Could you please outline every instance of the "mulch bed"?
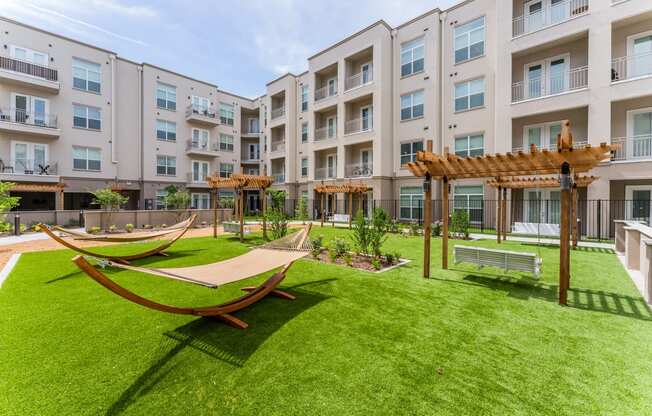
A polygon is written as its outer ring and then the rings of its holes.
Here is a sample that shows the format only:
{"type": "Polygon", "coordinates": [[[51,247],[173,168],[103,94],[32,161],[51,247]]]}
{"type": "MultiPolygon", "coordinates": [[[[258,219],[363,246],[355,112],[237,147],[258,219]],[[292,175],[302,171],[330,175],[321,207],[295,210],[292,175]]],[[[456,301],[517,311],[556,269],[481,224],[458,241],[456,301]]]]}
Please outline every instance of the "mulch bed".
{"type": "Polygon", "coordinates": [[[334,261],[329,257],[328,250],[322,249],[318,257],[316,258],[311,254],[308,258],[325,263],[336,264],[361,270],[373,272],[383,271],[400,263],[398,259],[393,263],[388,262],[383,258],[381,258],[381,268],[377,269],[371,264],[372,257],[351,253],[351,264],[349,265],[345,262],[343,258],[336,258],[334,261]]]}

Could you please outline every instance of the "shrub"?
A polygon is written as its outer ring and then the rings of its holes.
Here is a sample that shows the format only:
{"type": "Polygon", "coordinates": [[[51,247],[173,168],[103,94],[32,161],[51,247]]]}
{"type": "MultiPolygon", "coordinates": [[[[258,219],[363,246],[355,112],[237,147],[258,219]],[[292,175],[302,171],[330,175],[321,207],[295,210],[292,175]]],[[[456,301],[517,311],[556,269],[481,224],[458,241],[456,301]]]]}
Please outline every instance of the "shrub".
{"type": "Polygon", "coordinates": [[[389,252],[385,254],[385,258],[387,262],[387,263],[392,264],[394,263],[394,257],[393,253],[389,253],[389,252]]]}
{"type": "Polygon", "coordinates": [[[154,227],[150,224],[146,224],[142,226],[144,227],[142,228],[147,229],[151,229],[154,227]]]}
{"type": "Polygon", "coordinates": [[[331,247],[331,248],[328,249],[328,253],[329,257],[332,262],[335,262],[338,257],[337,252],[335,249],[331,247]]]}
{"type": "Polygon", "coordinates": [[[11,231],[12,227],[12,224],[8,222],[4,221],[1,221],[0,224],[0,232],[7,232],[11,231]]]}
{"type": "Polygon", "coordinates": [[[42,231],[38,225],[39,224],[35,223],[30,226],[31,231],[35,232],[39,232],[42,231]]]}
{"type": "Polygon", "coordinates": [[[469,230],[470,224],[469,217],[468,213],[464,210],[457,210],[452,214],[451,225],[451,230],[454,236],[458,238],[462,238],[467,239],[469,236],[469,230]]]}
{"type": "Polygon", "coordinates": [[[401,256],[400,252],[396,251],[393,254],[394,260],[395,258],[396,263],[399,263],[401,260],[401,256]]]}
{"type": "Polygon", "coordinates": [[[134,228],[134,225],[130,223],[129,223],[125,225],[125,228],[126,232],[130,233],[133,232],[134,228]]]}
{"type": "Polygon", "coordinates": [[[375,257],[379,257],[381,254],[381,249],[387,237],[386,237],[389,222],[387,213],[381,208],[374,209],[370,233],[369,243],[371,251],[375,257]]]}
{"type": "Polygon", "coordinates": [[[296,219],[302,221],[303,225],[305,222],[308,218],[308,207],[306,198],[302,197],[298,199],[298,204],[296,208],[295,213],[296,219]]]}
{"type": "Polygon", "coordinates": [[[22,233],[26,231],[27,230],[27,226],[26,225],[21,223],[19,226],[20,232],[22,233]]]}
{"type": "Polygon", "coordinates": [[[432,226],[432,236],[440,236],[441,234],[442,225],[441,221],[435,221],[432,226]]]}
{"type": "Polygon", "coordinates": [[[410,231],[410,235],[414,236],[418,236],[420,233],[421,227],[416,223],[410,223],[409,226],[410,231]]]}
{"type": "Polygon", "coordinates": [[[381,269],[381,263],[379,259],[377,258],[373,258],[371,261],[371,263],[374,269],[379,270],[381,269]]]}
{"type": "Polygon", "coordinates": [[[367,255],[369,254],[370,236],[370,228],[361,210],[359,210],[356,215],[353,224],[352,228],[353,232],[350,236],[351,239],[357,252],[367,255]]]}
{"type": "Polygon", "coordinates": [[[323,240],[323,236],[318,236],[318,237],[311,239],[312,249],[311,254],[312,254],[314,258],[318,258],[319,254],[321,253],[323,240]]]}
{"type": "Polygon", "coordinates": [[[348,266],[352,266],[352,262],[353,262],[351,253],[349,253],[347,252],[343,257],[343,259],[346,265],[348,266]]]}
{"type": "Polygon", "coordinates": [[[112,233],[117,231],[117,227],[118,226],[114,225],[114,224],[109,226],[108,231],[112,233]]]}
{"type": "Polygon", "coordinates": [[[273,239],[278,239],[283,237],[287,234],[287,230],[288,224],[287,217],[284,212],[280,208],[274,207],[267,214],[267,218],[270,223],[270,228],[273,239]]]}
{"type": "Polygon", "coordinates": [[[98,226],[93,226],[88,229],[88,233],[93,234],[98,234],[101,230],[102,229],[98,226]]]}
{"type": "Polygon", "coordinates": [[[388,232],[397,234],[400,230],[399,222],[395,219],[392,219],[389,224],[388,232]]]}
{"type": "Polygon", "coordinates": [[[338,237],[331,241],[329,251],[334,251],[336,256],[337,257],[341,257],[348,253],[350,249],[349,244],[342,238],[338,237]]]}
{"type": "Polygon", "coordinates": [[[161,224],[160,228],[167,228],[167,224],[163,223],[165,224],[161,224]]]}

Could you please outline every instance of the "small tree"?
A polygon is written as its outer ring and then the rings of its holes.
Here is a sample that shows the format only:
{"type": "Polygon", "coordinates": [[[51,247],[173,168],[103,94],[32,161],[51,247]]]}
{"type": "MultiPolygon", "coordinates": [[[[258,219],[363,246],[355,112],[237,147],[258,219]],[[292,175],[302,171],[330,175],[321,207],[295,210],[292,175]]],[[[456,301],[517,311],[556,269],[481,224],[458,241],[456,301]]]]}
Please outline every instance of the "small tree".
{"type": "Polygon", "coordinates": [[[381,208],[375,208],[373,212],[369,241],[370,249],[375,257],[380,257],[382,252],[382,246],[386,240],[389,226],[389,217],[386,211],[381,208]]]}
{"type": "Polygon", "coordinates": [[[466,210],[456,210],[453,214],[451,220],[451,231],[455,237],[460,238],[467,239],[469,235],[469,230],[470,224],[469,215],[466,210]]]}
{"type": "Polygon", "coordinates": [[[16,185],[11,182],[0,182],[0,213],[1,217],[0,224],[0,230],[5,231],[3,230],[8,230],[12,227],[6,221],[6,213],[19,205],[20,197],[14,197],[10,195],[10,190],[16,185]]]}
{"type": "Polygon", "coordinates": [[[103,189],[99,189],[91,193],[93,196],[93,203],[100,205],[103,210],[107,211],[107,222],[111,224],[111,213],[119,210],[121,206],[127,203],[129,199],[127,196],[124,196],[119,193],[114,191],[109,188],[105,188],[103,189]]]}
{"type": "Polygon", "coordinates": [[[286,195],[285,191],[281,190],[271,190],[270,189],[269,194],[271,198],[271,208],[281,209],[284,208],[286,195]]]}
{"type": "Polygon", "coordinates": [[[358,210],[353,222],[353,232],[351,235],[351,239],[355,247],[358,252],[366,255],[369,254],[370,236],[371,233],[369,225],[364,216],[362,210],[358,210]]]}
{"type": "Polygon", "coordinates": [[[270,223],[271,232],[273,239],[278,239],[287,235],[288,223],[286,214],[281,209],[277,208],[273,208],[267,213],[267,217],[270,223]]]}
{"type": "MultiPolygon", "coordinates": [[[[169,210],[171,208],[179,210],[187,210],[190,206],[191,198],[190,194],[186,191],[179,191],[175,186],[171,185],[165,188],[167,193],[164,199],[166,205],[169,210]]],[[[184,212],[178,212],[176,216],[177,218],[177,222],[179,222],[183,213],[184,212]]]]}
{"type": "Polygon", "coordinates": [[[301,221],[304,225],[307,219],[308,221],[308,210],[306,198],[301,197],[298,201],[298,204],[295,211],[296,219],[301,221]]]}

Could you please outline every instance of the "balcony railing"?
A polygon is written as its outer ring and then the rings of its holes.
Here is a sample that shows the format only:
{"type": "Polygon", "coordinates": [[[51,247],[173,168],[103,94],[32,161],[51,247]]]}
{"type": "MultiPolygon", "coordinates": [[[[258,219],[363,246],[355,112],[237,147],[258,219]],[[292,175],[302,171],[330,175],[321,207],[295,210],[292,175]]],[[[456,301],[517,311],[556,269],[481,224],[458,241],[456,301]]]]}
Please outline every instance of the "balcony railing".
{"type": "Polygon", "coordinates": [[[367,118],[363,119],[361,117],[357,119],[350,120],[345,123],[345,134],[354,134],[358,133],[367,132],[373,130],[373,123],[371,118],[367,118]]]}
{"type": "Polygon", "coordinates": [[[52,114],[26,111],[22,109],[10,108],[2,108],[0,111],[0,121],[17,123],[34,126],[48,128],[57,128],[58,124],[57,116],[52,114]]]}
{"type": "Polygon", "coordinates": [[[208,175],[201,175],[203,174],[196,175],[192,172],[187,172],[186,178],[188,183],[203,184],[207,184],[207,176],[210,176],[208,175]]]}
{"type": "Polygon", "coordinates": [[[187,140],[186,145],[186,151],[198,151],[215,152],[219,151],[219,144],[216,142],[204,142],[192,140],[187,140]]]}
{"type": "Polygon", "coordinates": [[[216,111],[212,108],[207,108],[191,104],[186,107],[186,117],[190,117],[192,115],[198,115],[209,118],[218,120],[218,115],[216,111]]]}
{"type": "Polygon", "coordinates": [[[326,86],[315,90],[314,98],[315,102],[334,96],[338,94],[337,82],[335,82],[334,85],[330,86],[326,86]]]}
{"type": "Polygon", "coordinates": [[[285,181],[285,174],[283,173],[273,173],[272,175],[274,183],[284,183],[285,181]]]}
{"type": "Polygon", "coordinates": [[[7,174],[32,175],[41,176],[56,176],[58,173],[58,167],[57,162],[27,159],[16,159],[4,161],[0,158],[0,173],[7,174]]]}
{"type": "Polygon", "coordinates": [[[346,79],[345,84],[345,90],[349,91],[348,90],[372,83],[373,81],[373,72],[370,67],[369,72],[360,72],[346,79]]]}
{"type": "Polygon", "coordinates": [[[241,132],[241,135],[248,136],[260,136],[261,132],[259,131],[254,131],[247,129],[246,129],[241,132]]]}
{"type": "Polygon", "coordinates": [[[371,164],[350,164],[346,166],[346,177],[351,178],[369,177],[373,176],[373,168],[371,164]]]}
{"type": "Polygon", "coordinates": [[[626,56],[618,58],[612,60],[611,78],[612,82],[652,75],[652,51],[644,53],[626,56]]]}
{"type": "Polygon", "coordinates": [[[315,178],[316,180],[327,179],[335,179],[337,175],[336,169],[334,168],[329,168],[325,167],[327,168],[316,168],[315,171],[315,178]]]}
{"type": "Polygon", "coordinates": [[[285,141],[280,141],[278,142],[272,142],[271,145],[271,152],[281,152],[285,150],[285,141]]]}
{"type": "MultiPolygon", "coordinates": [[[[557,151],[556,139],[553,143],[542,144],[541,146],[537,146],[537,150],[542,150],[557,151]]],[[[573,147],[576,148],[584,146],[588,144],[588,138],[582,139],[574,139],[573,143],[573,147]]],[[[512,153],[516,153],[522,151],[528,153],[530,152],[530,146],[523,147],[521,146],[512,146],[512,153]]]]}
{"type": "Polygon", "coordinates": [[[514,103],[526,100],[545,97],[579,89],[586,88],[588,84],[588,66],[583,66],[558,74],[554,74],[547,78],[539,77],[516,83],[512,85],[512,102],[514,103]]]}
{"type": "Polygon", "coordinates": [[[275,119],[282,117],[285,115],[285,108],[283,107],[278,107],[280,108],[272,109],[271,114],[271,118],[272,120],[275,119]]]}
{"type": "Polygon", "coordinates": [[[589,9],[589,0],[566,0],[543,8],[537,11],[525,14],[513,19],[513,36],[515,37],[566,21],[570,19],[587,13],[589,9]]]}
{"type": "Polygon", "coordinates": [[[614,151],[612,155],[612,161],[635,160],[641,160],[652,159],[652,135],[635,135],[637,136],[615,138],[611,139],[611,143],[619,145],[619,148],[614,151]]]}
{"type": "Polygon", "coordinates": [[[50,81],[58,81],[58,72],[56,69],[21,60],[5,56],[0,56],[0,69],[2,69],[20,73],[43,79],[50,81]]]}
{"type": "Polygon", "coordinates": [[[337,135],[337,131],[336,127],[323,127],[315,129],[315,133],[314,140],[318,141],[335,138],[337,135]]]}

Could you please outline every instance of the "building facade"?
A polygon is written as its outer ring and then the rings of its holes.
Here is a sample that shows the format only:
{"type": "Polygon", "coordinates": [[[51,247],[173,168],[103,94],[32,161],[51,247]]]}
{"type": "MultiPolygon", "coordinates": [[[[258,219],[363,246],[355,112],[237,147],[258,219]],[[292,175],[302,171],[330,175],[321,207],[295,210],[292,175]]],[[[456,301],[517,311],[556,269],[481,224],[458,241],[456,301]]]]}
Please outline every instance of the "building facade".
{"type": "MultiPolygon", "coordinates": [[[[435,152],[453,152],[461,156],[526,151],[534,144],[540,148],[554,147],[561,120],[570,119],[576,143],[616,142],[621,146],[610,161],[595,170],[600,179],[579,194],[583,201],[624,201],[625,216],[651,220],[652,182],[652,3],[645,0],[468,0],[445,10],[435,9],[394,28],[381,20],[306,59],[308,70],[301,74],[286,74],[268,83],[264,95],[252,100],[222,91],[216,86],[147,64],[130,62],[106,51],[8,20],[0,20],[0,34],[4,48],[0,61],[0,169],[3,179],[25,184],[22,193],[31,207],[78,209],[88,204],[88,191],[109,185],[133,196],[134,208],[160,208],[164,189],[171,184],[189,190],[197,208],[210,205],[205,178],[211,172],[227,177],[231,172],[264,173],[274,176],[276,188],[285,190],[289,198],[315,200],[314,185],[323,182],[363,181],[370,186],[363,208],[390,200],[392,213],[403,220],[415,220],[423,197],[421,183],[403,167],[432,139],[435,152]],[[45,195],[49,185],[65,182],[61,195],[45,195]]],[[[495,200],[495,191],[480,181],[457,181],[452,190],[456,206],[470,210],[472,219],[487,213],[473,211],[481,200],[495,200]]],[[[522,203],[523,209],[509,214],[527,222],[542,222],[536,200],[559,200],[559,190],[517,189],[508,198],[522,203]]],[[[325,203],[331,213],[342,200],[332,196],[325,203]]],[[[247,195],[248,207],[256,209],[258,195],[247,195]]]]}

